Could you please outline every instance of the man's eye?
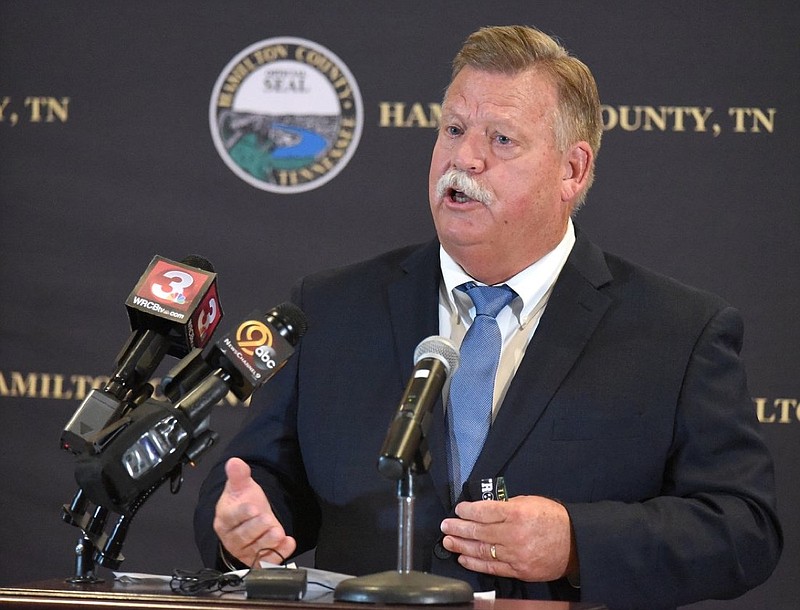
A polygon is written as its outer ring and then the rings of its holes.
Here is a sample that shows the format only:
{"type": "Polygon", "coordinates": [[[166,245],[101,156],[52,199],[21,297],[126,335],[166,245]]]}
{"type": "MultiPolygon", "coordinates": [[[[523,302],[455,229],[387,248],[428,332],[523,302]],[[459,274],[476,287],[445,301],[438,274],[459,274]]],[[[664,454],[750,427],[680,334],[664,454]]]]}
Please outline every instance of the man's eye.
{"type": "Polygon", "coordinates": [[[454,136],[460,135],[462,132],[460,128],[456,126],[452,125],[450,125],[445,128],[445,132],[449,135],[454,136]]]}
{"type": "Polygon", "coordinates": [[[507,145],[512,143],[512,139],[506,136],[497,134],[499,135],[496,136],[496,140],[499,144],[503,145],[507,145]]]}

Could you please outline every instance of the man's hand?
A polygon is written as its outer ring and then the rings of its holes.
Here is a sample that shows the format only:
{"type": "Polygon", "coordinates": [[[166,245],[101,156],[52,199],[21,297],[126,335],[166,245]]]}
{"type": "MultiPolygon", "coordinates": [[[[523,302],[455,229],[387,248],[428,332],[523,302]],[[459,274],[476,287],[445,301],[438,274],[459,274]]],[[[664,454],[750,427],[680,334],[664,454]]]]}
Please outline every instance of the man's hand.
{"type": "Polygon", "coordinates": [[[496,501],[461,502],[456,507],[457,518],[445,519],[440,526],[444,535],[443,544],[448,550],[460,554],[458,562],[468,570],[527,581],[553,581],[565,576],[577,576],[577,561],[569,516],[563,505],[547,498],[535,496],[516,496],[506,502],[496,501]]]}
{"type": "Polygon", "coordinates": [[[274,514],[263,490],[252,478],[250,467],[239,458],[230,458],[225,465],[227,481],[222,494],[217,502],[213,527],[226,551],[248,566],[254,565],[257,559],[278,563],[289,557],[296,549],[296,541],[287,535],[274,514]]]}

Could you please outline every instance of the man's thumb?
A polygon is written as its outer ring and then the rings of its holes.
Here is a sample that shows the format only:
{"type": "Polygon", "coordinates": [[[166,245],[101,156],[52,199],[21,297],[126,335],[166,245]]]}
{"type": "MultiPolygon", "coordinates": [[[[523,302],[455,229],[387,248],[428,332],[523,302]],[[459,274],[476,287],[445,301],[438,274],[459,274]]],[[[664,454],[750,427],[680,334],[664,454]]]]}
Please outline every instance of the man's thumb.
{"type": "Polygon", "coordinates": [[[233,457],[228,460],[225,465],[225,471],[227,478],[226,491],[235,494],[242,492],[246,490],[251,479],[251,469],[244,461],[239,458],[233,457]]]}

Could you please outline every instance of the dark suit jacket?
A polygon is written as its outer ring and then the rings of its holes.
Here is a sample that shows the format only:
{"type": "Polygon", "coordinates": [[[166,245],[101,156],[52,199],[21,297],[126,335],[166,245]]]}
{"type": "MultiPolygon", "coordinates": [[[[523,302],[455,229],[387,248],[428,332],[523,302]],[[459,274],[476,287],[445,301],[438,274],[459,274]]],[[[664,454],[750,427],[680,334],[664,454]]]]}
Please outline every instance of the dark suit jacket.
{"type": "MultiPolygon", "coordinates": [[[[783,543],[776,515],[771,460],[759,433],[740,358],[742,327],[738,314],[717,297],[691,289],[602,252],[579,232],[577,242],[557,282],[548,305],[473,470],[471,480],[504,475],[510,495],[543,495],[562,501],[571,515],[580,563],[581,589],[564,582],[526,583],[467,572],[440,546],[440,520],[453,513],[448,491],[443,410],[438,404],[430,430],[431,470],[415,478],[416,505],[414,569],[465,579],[477,590],[496,589],[502,597],[585,599],[620,607],[668,607],[708,597],[734,597],[763,581],[775,566],[783,543]]],[[[380,447],[411,372],[414,348],[425,337],[438,334],[438,242],[406,248],[345,268],[308,277],[297,286],[292,299],[306,312],[310,328],[289,364],[255,396],[248,423],[224,453],[248,460],[287,531],[298,539],[300,550],[316,547],[317,567],[360,576],[397,568],[397,507],[394,483],[381,477],[375,468],[380,447]]],[[[204,484],[196,516],[197,540],[207,566],[217,562],[217,540],[211,528],[214,506],[225,479],[220,461],[204,484]]]]}

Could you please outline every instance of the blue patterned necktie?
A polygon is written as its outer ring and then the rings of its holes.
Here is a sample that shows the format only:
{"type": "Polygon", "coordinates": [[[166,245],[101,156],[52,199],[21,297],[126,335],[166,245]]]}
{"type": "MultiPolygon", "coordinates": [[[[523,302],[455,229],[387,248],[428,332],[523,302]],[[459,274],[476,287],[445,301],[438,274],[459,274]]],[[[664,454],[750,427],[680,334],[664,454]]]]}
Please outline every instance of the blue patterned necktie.
{"type": "Polygon", "coordinates": [[[460,364],[453,375],[449,392],[448,414],[450,433],[450,464],[454,499],[458,497],[464,482],[469,476],[486,438],[491,424],[495,378],[502,345],[502,336],[495,316],[517,295],[508,285],[496,286],[480,286],[471,281],[457,287],[469,295],[476,308],[475,319],[465,335],[460,350],[460,364]]]}

